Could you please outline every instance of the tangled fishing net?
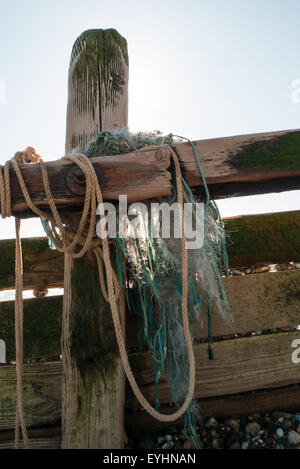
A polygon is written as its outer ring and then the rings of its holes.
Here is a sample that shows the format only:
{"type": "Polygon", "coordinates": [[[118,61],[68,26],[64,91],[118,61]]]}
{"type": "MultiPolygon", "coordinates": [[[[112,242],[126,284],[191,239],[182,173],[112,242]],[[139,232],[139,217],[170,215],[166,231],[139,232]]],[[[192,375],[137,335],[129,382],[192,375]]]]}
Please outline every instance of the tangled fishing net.
{"type": "MultiPolygon", "coordinates": [[[[115,251],[115,262],[120,285],[126,294],[127,307],[132,314],[136,315],[138,322],[138,351],[147,350],[152,354],[156,401],[156,411],[160,408],[159,393],[159,381],[167,376],[170,387],[170,404],[180,407],[187,393],[189,381],[189,363],[181,311],[182,291],[182,254],[180,240],[172,234],[167,238],[162,235],[162,221],[160,212],[154,223],[150,202],[146,202],[146,212],[137,207],[135,211],[135,223],[133,228],[128,218],[127,236],[117,235],[113,240],[115,251]]],[[[209,358],[213,359],[212,338],[212,311],[217,312],[227,321],[231,320],[230,308],[223,288],[222,277],[224,270],[228,273],[228,267],[224,227],[216,204],[210,199],[203,173],[198,159],[198,163],[206,189],[206,198],[202,211],[197,210],[197,204],[202,200],[194,195],[183,179],[184,200],[192,205],[191,219],[193,224],[203,231],[203,242],[200,246],[188,250],[188,312],[190,325],[196,322],[200,324],[203,317],[207,314],[208,329],[207,333],[209,358]]],[[[126,128],[110,131],[103,131],[84,148],[78,148],[73,152],[81,152],[88,157],[103,156],[108,157],[115,154],[127,153],[148,147],[167,144],[175,150],[175,138],[171,135],[165,136],[158,132],[132,134],[126,128]]],[[[186,414],[185,423],[186,436],[194,441],[197,448],[197,441],[195,428],[197,413],[196,405],[193,401],[186,414]]],[[[173,173],[172,198],[161,198],[159,201],[172,205],[176,199],[176,187],[173,173]]]]}

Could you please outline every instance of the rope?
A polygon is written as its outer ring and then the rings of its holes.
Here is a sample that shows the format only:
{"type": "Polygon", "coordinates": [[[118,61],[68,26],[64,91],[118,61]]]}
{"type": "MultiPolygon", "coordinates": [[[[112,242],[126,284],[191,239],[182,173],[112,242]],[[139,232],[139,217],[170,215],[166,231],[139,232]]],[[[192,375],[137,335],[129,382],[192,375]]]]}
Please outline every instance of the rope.
{"type": "MultiPolygon", "coordinates": [[[[161,414],[152,407],[142,394],[137,384],[129,363],[124,337],[121,317],[125,306],[117,276],[111,264],[109,241],[106,236],[102,240],[102,249],[98,244],[93,246],[93,238],[95,231],[97,206],[103,203],[103,199],[97,176],[90,160],[84,155],[79,153],[66,156],[62,159],[68,160],[77,165],[84,173],[86,182],[86,190],[84,204],[80,222],[76,234],[72,233],[64,227],[52,197],[46,167],[43,161],[39,161],[45,190],[52,213],[50,216],[39,209],[33,202],[26,187],[23,177],[16,161],[10,161],[15,172],[27,205],[31,210],[43,219],[48,219],[51,226],[49,236],[59,252],[67,254],[74,258],[82,257],[88,250],[92,249],[97,261],[101,288],[104,296],[109,302],[118,345],[124,370],[134,393],[139,402],[146,411],[157,420],[164,422],[173,422],[182,416],[188,408],[193,398],[195,385],[195,361],[192,342],[189,327],[189,321],[187,308],[188,292],[188,261],[184,223],[183,192],[181,170],[177,155],[169,145],[162,145],[163,148],[168,148],[174,162],[176,178],[178,202],[181,208],[181,223],[182,235],[181,239],[182,257],[182,314],[185,340],[187,345],[189,364],[189,386],[186,398],[180,409],[170,415],[161,414]],[[87,237],[83,237],[83,232],[89,217],[89,225],[87,237]],[[105,267],[107,283],[105,285],[103,263],[105,267]],[[120,311],[120,316],[118,309],[118,300],[120,311]],[[66,242],[71,238],[70,244],[66,242]]],[[[9,173],[9,165],[5,165],[3,177],[0,167],[0,187],[1,215],[8,216],[10,204],[9,173]]],[[[18,296],[15,301],[19,302],[23,299],[18,296]]],[[[26,432],[22,433],[25,442],[26,432]]]]}

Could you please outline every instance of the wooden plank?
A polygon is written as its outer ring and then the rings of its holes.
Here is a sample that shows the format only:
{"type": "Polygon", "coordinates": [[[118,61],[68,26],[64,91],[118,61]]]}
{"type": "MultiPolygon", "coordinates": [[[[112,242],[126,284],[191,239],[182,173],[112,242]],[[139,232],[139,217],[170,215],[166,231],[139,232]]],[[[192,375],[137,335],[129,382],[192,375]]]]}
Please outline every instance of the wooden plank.
{"type": "MultiPolygon", "coordinates": [[[[241,196],[300,189],[300,130],[285,131],[194,141],[212,197],[216,199],[231,196],[241,196]]],[[[107,158],[98,157],[92,159],[103,190],[104,200],[117,200],[120,194],[126,194],[130,202],[143,200],[171,194],[170,172],[168,171],[170,155],[168,151],[153,150],[146,153],[133,153],[126,155],[118,155],[107,158]]],[[[82,184],[74,173],[73,167],[65,161],[59,160],[46,163],[53,197],[59,207],[83,205],[82,184]]],[[[186,181],[192,187],[198,187],[200,191],[203,184],[191,145],[187,143],[179,143],[176,147],[186,181]]],[[[48,207],[43,187],[39,164],[20,165],[25,182],[29,185],[32,198],[41,207],[48,207]]],[[[12,200],[13,211],[20,217],[33,216],[27,209],[15,173],[11,170],[12,200]]],[[[87,140],[100,125],[94,126],[98,114],[93,114],[91,129],[82,132],[82,137],[75,138],[69,128],[67,136],[67,152],[72,141],[87,140]]],[[[76,127],[80,124],[87,130],[87,114],[83,113],[80,120],[78,112],[76,127]]],[[[75,108],[72,104],[70,111],[75,108]]],[[[107,119],[111,123],[111,116],[107,119]]],[[[123,124],[124,115],[121,119],[123,124]]]]}
{"type": "MultiPolygon", "coordinates": [[[[291,355],[293,351],[291,344],[294,339],[299,339],[299,332],[291,332],[289,333],[280,333],[221,341],[214,343],[214,360],[209,360],[207,350],[207,344],[199,344],[194,347],[196,362],[196,379],[195,398],[204,398],[228,395],[254,390],[281,387],[293,384],[300,383],[300,366],[292,362],[291,355]]],[[[131,364],[135,370],[138,382],[145,397],[153,404],[155,403],[155,395],[153,377],[153,366],[151,354],[134,354],[130,356],[131,364]]],[[[160,401],[163,405],[169,402],[169,388],[166,377],[159,384],[159,393],[160,401]]],[[[128,388],[127,401],[127,408],[137,410],[139,406],[134,396],[130,397],[131,392],[128,388]]]]}
{"type": "MultiPolygon", "coordinates": [[[[38,450],[57,450],[61,448],[61,438],[55,437],[51,438],[29,438],[30,449],[33,450],[37,449],[38,450]]],[[[15,449],[15,442],[13,441],[7,441],[1,442],[0,440],[0,450],[8,450],[15,449]]],[[[22,440],[19,444],[19,449],[25,449],[23,441],[22,440]]]]}
{"type": "MultiPolygon", "coordinates": [[[[129,202],[148,199],[152,197],[168,196],[172,195],[171,184],[171,174],[167,169],[170,163],[170,153],[166,150],[157,149],[142,153],[134,152],[126,155],[112,156],[108,158],[101,157],[91,158],[93,164],[101,185],[104,200],[119,200],[119,194],[127,195],[129,202]]],[[[84,182],[80,182],[76,172],[74,172],[74,165],[63,159],[46,163],[52,195],[58,208],[82,206],[84,200],[85,188],[84,182]]],[[[49,205],[45,193],[39,164],[20,165],[20,169],[33,201],[38,207],[46,209],[49,205]]],[[[10,169],[10,174],[12,193],[12,211],[20,218],[25,218],[35,216],[28,208],[25,201],[14,170],[10,169]]]]}
{"type": "MultiPolygon", "coordinates": [[[[61,427],[53,427],[51,428],[29,429],[28,433],[30,446],[30,449],[61,449],[61,427]]],[[[0,449],[15,449],[14,432],[10,431],[9,432],[3,431],[0,434],[0,449]]],[[[20,444],[20,449],[24,449],[24,445],[23,440],[20,444]]]]}
{"type": "Polygon", "coordinates": [[[241,268],[261,264],[272,264],[283,263],[300,260],[300,211],[285,212],[257,215],[250,215],[224,219],[226,232],[228,236],[227,247],[230,267],[241,268]]]}
{"type": "MultiPolygon", "coordinates": [[[[212,309],[212,332],[213,338],[231,336],[259,331],[268,331],[274,329],[293,328],[300,324],[299,312],[300,308],[300,270],[292,270],[273,273],[264,273],[224,278],[223,282],[227,297],[232,310],[233,321],[225,320],[216,310],[212,309]]],[[[208,331],[207,312],[203,310],[199,319],[192,324],[192,332],[194,340],[198,341],[207,340],[208,331]]],[[[138,327],[134,316],[128,314],[126,318],[127,330],[127,345],[129,349],[134,350],[137,343],[138,327]]]]}
{"type": "MultiPolygon", "coordinates": [[[[45,288],[58,288],[63,287],[63,277],[64,267],[63,256],[59,253],[50,249],[46,238],[26,238],[22,239],[24,278],[24,290],[34,289],[38,287],[45,288]]],[[[0,290],[7,290],[15,288],[15,240],[0,240],[0,257],[1,261],[0,270],[0,290]]]]}
{"type": "MultiPolygon", "coordinates": [[[[263,331],[284,328],[293,328],[300,324],[300,270],[294,270],[271,273],[251,274],[251,275],[232,277],[223,279],[224,286],[231,309],[234,322],[227,322],[214,310],[212,314],[213,332],[213,336],[217,337],[236,334],[244,334],[248,332],[263,331]]],[[[205,313],[203,316],[203,325],[197,321],[193,327],[193,335],[195,339],[202,339],[207,337],[207,318],[205,313]]]]}
{"type": "MultiPolygon", "coordinates": [[[[62,436],[62,449],[99,449],[103,448],[120,449],[124,447],[124,421],[125,375],[117,349],[116,339],[109,305],[104,299],[99,283],[99,274],[94,254],[90,252],[82,258],[73,260],[70,254],[65,254],[65,293],[64,297],[62,347],[63,361],[62,436]]],[[[115,30],[92,30],[81,35],[74,45],[72,53],[69,74],[69,103],[67,115],[67,131],[66,146],[68,152],[79,143],[94,138],[99,130],[106,130],[112,127],[126,127],[128,120],[128,58],[126,41],[115,30]],[[121,80],[113,79],[120,74],[121,80]]],[[[130,166],[123,166],[121,173],[127,184],[130,177],[130,166]]],[[[148,172],[146,179],[141,176],[140,181],[151,184],[148,172]]],[[[119,165],[115,163],[115,171],[120,171],[119,165]]],[[[119,180],[113,181],[118,190],[119,180]]]]}
{"type": "MultiPolygon", "coordinates": [[[[241,415],[255,410],[259,412],[277,410],[299,410],[299,397],[300,375],[299,364],[293,364],[291,360],[291,342],[299,337],[299,333],[276,333],[276,334],[221,341],[214,345],[215,359],[211,361],[207,358],[207,345],[203,344],[194,347],[197,361],[196,388],[196,395],[204,416],[209,415],[223,416],[241,415]],[[256,394],[248,393],[255,390],[256,394]]],[[[24,364],[25,412],[29,427],[59,425],[61,410],[61,384],[62,362],[57,362],[24,364]]],[[[15,366],[0,366],[0,430],[13,429],[15,420],[15,366]]],[[[130,359],[144,395],[154,403],[154,394],[151,357],[147,354],[132,354],[130,359]]],[[[140,421],[139,414],[134,413],[131,417],[127,415],[127,427],[131,428],[136,423],[137,429],[142,421],[150,427],[154,423],[143,416],[140,421]]],[[[160,384],[160,398],[163,406],[169,403],[167,382],[160,384]]],[[[126,406],[131,413],[139,408],[131,393],[127,391],[126,406]]]]}
{"type": "MultiPolygon", "coordinates": [[[[235,268],[248,267],[260,264],[272,264],[299,261],[300,253],[300,211],[291,211],[278,213],[259,215],[250,215],[224,219],[225,226],[228,237],[227,246],[230,267],[235,268]]],[[[24,264],[24,289],[32,289],[39,287],[55,288],[63,286],[63,256],[56,251],[49,250],[47,238],[29,238],[22,240],[24,264]]],[[[0,240],[0,257],[3,261],[0,266],[0,291],[4,289],[11,289],[15,288],[14,269],[14,240],[0,240]]]]}
{"type": "MultiPolygon", "coordinates": [[[[233,395],[221,396],[216,398],[198,399],[197,404],[199,411],[199,417],[203,419],[212,416],[218,419],[236,417],[240,417],[254,413],[258,413],[262,414],[275,411],[294,412],[298,412],[300,407],[300,385],[293,385],[285,387],[266,390],[262,390],[233,395]]],[[[152,433],[159,433],[169,425],[165,423],[157,421],[144,411],[139,411],[135,412],[127,412],[125,417],[126,430],[129,436],[143,433],[147,428],[147,434],[152,433]]],[[[166,406],[160,410],[166,414],[174,412],[172,408],[166,406]]],[[[177,420],[174,424],[183,425],[184,418],[177,420]]]]}
{"type": "MultiPolygon", "coordinates": [[[[24,364],[23,384],[24,394],[24,404],[26,423],[28,427],[53,426],[59,426],[61,418],[61,397],[62,375],[62,363],[58,360],[57,362],[37,363],[24,364]]],[[[0,430],[5,430],[14,429],[15,425],[16,391],[16,370],[14,365],[4,365],[0,367],[0,380],[1,384],[0,397],[0,430]]]]}
{"type": "MultiPolygon", "coordinates": [[[[52,357],[61,355],[61,334],[62,306],[63,300],[62,296],[57,296],[40,299],[28,299],[24,301],[24,359],[32,359],[44,357],[52,357]]],[[[6,345],[6,362],[15,361],[15,342],[14,319],[14,301],[0,302],[0,339],[4,340],[6,345]]]]}
{"type": "MultiPolygon", "coordinates": [[[[232,311],[234,322],[230,324],[214,311],[212,312],[213,324],[213,337],[221,337],[258,331],[267,331],[273,329],[292,328],[300,324],[299,314],[300,306],[299,300],[300,290],[300,270],[292,270],[273,273],[252,274],[252,275],[232,277],[224,280],[224,286],[232,311]]],[[[61,345],[60,341],[62,314],[62,296],[24,300],[24,355],[26,359],[55,356],[61,354],[61,345]]],[[[15,359],[14,320],[14,302],[0,302],[0,339],[4,340],[6,345],[7,362],[15,359]]],[[[138,328],[136,318],[128,313],[126,317],[127,332],[126,337],[128,350],[134,351],[137,347],[138,328]]],[[[195,340],[206,340],[208,328],[206,312],[203,311],[200,319],[192,325],[193,336],[195,340]]],[[[108,311],[106,316],[110,318],[108,311]]]]}
{"type": "MultiPolygon", "coordinates": [[[[241,196],[300,189],[300,129],[247,135],[202,140],[194,142],[197,150],[212,197],[216,199],[231,196],[241,196]]],[[[198,187],[203,185],[192,147],[188,142],[175,147],[181,161],[185,179],[191,187],[198,187]]]]}

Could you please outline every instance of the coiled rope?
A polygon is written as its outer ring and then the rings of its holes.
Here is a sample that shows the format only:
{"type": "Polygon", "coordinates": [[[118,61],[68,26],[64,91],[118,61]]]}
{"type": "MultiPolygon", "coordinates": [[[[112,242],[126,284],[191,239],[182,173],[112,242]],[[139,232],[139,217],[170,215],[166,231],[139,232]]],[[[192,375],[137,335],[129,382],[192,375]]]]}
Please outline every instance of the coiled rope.
{"type": "MultiPolygon", "coordinates": [[[[76,233],[70,231],[64,226],[51,194],[48,176],[45,164],[42,160],[39,161],[46,195],[52,212],[50,216],[39,209],[32,201],[17,162],[13,160],[5,164],[4,168],[0,167],[0,188],[1,216],[4,218],[11,215],[11,201],[9,176],[10,164],[14,169],[24,197],[29,208],[42,219],[48,219],[51,227],[49,237],[58,251],[70,255],[74,258],[82,257],[90,248],[94,253],[97,261],[101,288],[105,299],[109,302],[118,345],[124,370],[134,393],[139,402],[146,411],[157,420],[164,422],[173,422],[182,416],[189,407],[194,395],[195,381],[195,361],[190,331],[187,306],[188,292],[188,260],[185,235],[182,179],[180,165],[176,153],[169,145],[163,145],[159,147],[168,148],[174,162],[176,178],[178,202],[181,208],[181,223],[182,235],[181,239],[182,257],[182,317],[189,362],[189,386],[186,398],[180,409],[169,416],[156,411],[144,397],[137,384],[129,363],[123,331],[121,316],[125,306],[117,275],[114,270],[111,263],[109,241],[106,237],[100,240],[94,240],[97,206],[103,203],[103,197],[96,173],[90,160],[84,155],[80,153],[67,155],[63,158],[77,165],[85,175],[86,191],[82,214],[76,233]],[[87,222],[89,224],[87,236],[82,235],[87,222]],[[105,267],[107,286],[105,282],[103,265],[105,267]]],[[[16,225],[16,335],[17,391],[18,395],[17,404],[16,434],[18,433],[20,423],[25,447],[28,447],[28,439],[25,422],[22,389],[23,339],[22,274],[22,256],[20,238],[20,222],[17,218],[16,225]]],[[[65,264],[70,270],[70,262],[65,264]]],[[[150,150],[149,146],[141,151],[150,150]]],[[[103,217],[100,222],[103,229],[103,217]]],[[[18,439],[16,435],[16,446],[18,446],[18,439]]]]}

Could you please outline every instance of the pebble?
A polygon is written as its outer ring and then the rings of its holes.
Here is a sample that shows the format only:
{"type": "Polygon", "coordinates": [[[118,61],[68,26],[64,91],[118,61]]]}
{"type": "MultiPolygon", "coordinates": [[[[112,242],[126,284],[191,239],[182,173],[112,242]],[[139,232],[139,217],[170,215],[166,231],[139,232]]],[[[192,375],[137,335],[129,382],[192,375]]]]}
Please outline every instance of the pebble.
{"type": "Polygon", "coordinates": [[[193,441],[189,440],[186,440],[184,443],[184,449],[195,449],[195,445],[194,445],[193,441]]]}
{"type": "Polygon", "coordinates": [[[278,429],[277,427],[276,433],[279,438],[283,438],[284,434],[284,433],[283,429],[279,427],[278,429]]]}
{"type": "Polygon", "coordinates": [[[251,435],[255,435],[260,431],[261,427],[257,422],[254,421],[247,424],[245,429],[246,433],[250,434],[251,435]]]}
{"type": "Polygon", "coordinates": [[[214,417],[211,417],[206,420],[205,425],[208,428],[218,428],[218,423],[214,417]]]}
{"type": "Polygon", "coordinates": [[[300,412],[293,414],[287,412],[277,411],[270,414],[265,414],[253,413],[239,418],[233,417],[225,419],[217,419],[211,416],[196,427],[197,437],[198,440],[196,446],[194,442],[185,438],[182,426],[170,426],[156,435],[148,434],[133,436],[133,440],[129,440],[127,447],[131,449],[137,448],[150,449],[154,448],[166,450],[177,449],[187,449],[191,450],[196,448],[215,449],[283,449],[300,448],[300,412]],[[131,448],[130,445],[136,445],[131,448]]]}
{"type": "Polygon", "coordinates": [[[216,438],[215,437],[212,441],[212,448],[215,449],[219,449],[219,440],[216,438]]]}
{"type": "Polygon", "coordinates": [[[173,441],[169,441],[163,445],[162,448],[163,449],[169,449],[173,448],[174,444],[174,443],[173,441]]]}
{"type": "Polygon", "coordinates": [[[276,265],[276,270],[278,271],[291,270],[295,269],[295,264],[285,263],[287,264],[280,264],[276,265]]]}
{"type": "Polygon", "coordinates": [[[235,431],[238,431],[239,430],[239,426],[240,424],[238,420],[233,418],[232,418],[228,420],[228,424],[230,428],[231,428],[235,431]]]}
{"type": "Polygon", "coordinates": [[[268,265],[266,266],[258,266],[254,267],[253,271],[255,272],[253,273],[258,273],[269,272],[270,270],[270,266],[268,265]]]}
{"type": "Polygon", "coordinates": [[[293,445],[299,445],[300,443],[300,434],[297,432],[293,430],[288,433],[288,442],[293,445]]]}
{"type": "Polygon", "coordinates": [[[289,420],[287,421],[285,421],[282,425],[283,430],[287,430],[285,431],[289,430],[292,426],[293,425],[291,421],[289,420]]]}
{"type": "Polygon", "coordinates": [[[235,269],[231,269],[230,272],[231,275],[234,276],[239,276],[243,274],[243,272],[239,270],[235,269]]]}

